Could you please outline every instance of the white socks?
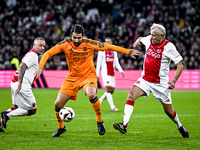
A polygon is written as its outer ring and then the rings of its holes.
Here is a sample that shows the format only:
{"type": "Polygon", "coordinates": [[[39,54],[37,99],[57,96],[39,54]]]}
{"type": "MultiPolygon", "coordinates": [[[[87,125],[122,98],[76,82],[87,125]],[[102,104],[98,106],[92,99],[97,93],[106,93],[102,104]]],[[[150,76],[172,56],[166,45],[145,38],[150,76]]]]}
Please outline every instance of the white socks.
{"type": "Polygon", "coordinates": [[[114,109],[115,108],[112,95],[111,93],[106,92],[107,99],[111,109],[114,109]]]}
{"type": "Polygon", "coordinates": [[[28,114],[28,110],[20,109],[22,108],[18,108],[14,110],[7,114],[8,117],[10,118],[14,116],[27,116],[28,114]]]}
{"type": "Polygon", "coordinates": [[[180,121],[179,120],[178,115],[174,110],[175,116],[174,114],[175,117],[170,119],[176,124],[178,130],[182,125],[180,121]]]}
{"type": "Polygon", "coordinates": [[[14,107],[11,107],[6,111],[10,112],[14,110],[14,107]]]}
{"type": "MultiPolygon", "coordinates": [[[[124,114],[123,121],[123,125],[128,125],[128,123],[133,112],[134,108],[134,102],[130,100],[127,100],[127,101],[124,108],[124,114]]],[[[174,110],[174,118],[171,118],[171,119],[176,125],[178,129],[182,126],[181,122],[179,120],[178,115],[174,110]]]]}
{"type": "Polygon", "coordinates": [[[113,100],[112,94],[108,92],[105,92],[99,99],[101,104],[103,100],[107,98],[109,104],[111,109],[114,109],[115,108],[113,100]]]}
{"type": "Polygon", "coordinates": [[[99,98],[100,102],[101,104],[102,102],[106,97],[106,92],[99,98]]]}
{"type": "Polygon", "coordinates": [[[123,125],[128,125],[129,120],[133,112],[134,106],[134,102],[130,100],[127,100],[127,101],[124,108],[124,114],[123,121],[123,125]]]}

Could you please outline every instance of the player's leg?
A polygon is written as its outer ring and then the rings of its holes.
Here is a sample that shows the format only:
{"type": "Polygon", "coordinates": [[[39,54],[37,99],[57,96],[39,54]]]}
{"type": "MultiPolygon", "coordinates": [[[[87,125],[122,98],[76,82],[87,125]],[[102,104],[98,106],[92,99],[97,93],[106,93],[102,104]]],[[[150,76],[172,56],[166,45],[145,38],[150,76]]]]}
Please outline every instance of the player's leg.
{"type": "Polygon", "coordinates": [[[36,112],[37,108],[29,110],[27,110],[24,108],[18,108],[8,113],[7,111],[3,111],[1,112],[2,120],[3,127],[6,128],[6,124],[8,120],[12,117],[19,116],[27,116],[34,115],[36,112]]]}
{"type": "MultiPolygon", "coordinates": [[[[16,84],[11,84],[11,88],[12,100],[13,106],[11,107],[6,111],[2,111],[1,114],[2,119],[0,121],[0,128],[4,127],[2,126],[6,127],[6,123],[9,119],[7,115],[7,113],[8,113],[15,109],[15,105],[17,109],[18,106],[13,104],[15,104],[14,97],[15,99],[16,89],[14,85],[16,84]]],[[[3,130],[2,131],[3,133],[3,130]]]]}
{"type": "MultiPolygon", "coordinates": [[[[107,91],[105,91],[103,95],[99,98],[101,104],[103,101],[104,100],[107,98],[107,91]]],[[[107,76],[103,75],[102,78],[104,87],[105,86],[107,86],[107,76]]]]}
{"type": "MultiPolygon", "coordinates": [[[[3,127],[6,128],[6,123],[11,117],[18,116],[27,116],[34,115],[36,113],[37,107],[35,98],[32,92],[31,88],[25,88],[21,89],[19,93],[17,95],[15,88],[12,87],[12,83],[11,85],[12,96],[13,108],[15,109],[8,113],[7,111],[3,111],[1,112],[2,120],[3,127]]],[[[24,85],[25,87],[27,86],[25,85],[24,85]]]]}
{"type": "Polygon", "coordinates": [[[67,76],[62,84],[62,85],[57,96],[57,98],[54,104],[55,108],[55,115],[57,119],[58,127],[57,131],[51,136],[54,137],[59,137],[62,133],[66,132],[66,126],[65,128],[64,123],[61,119],[59,115],[60,109],[67,103],[69,99],[73,99],[75,100],[79,89],[78,85],[80,81],[80,80],[77,79],[76,83],[75,81],[71,82],[70,76],[67,76]]]}
{"type": "Polygon", "coordinates": [[[86,86],[84,92],[85,90],[85,93],[88,97],[90,101],[92,107],[95,113],[97,122],[98,130],[98,131],[100,135],[104,135],[106,131],[104,124],[102,119],[101,112],[100,102],[97,96],[96,97],[97,90],[95,86],[86,86]]]}
{"type": "Polygon", "coordinates": [[[7,113],[7,116],[10,118],[16,116],[30,116],[35,114],[37,109],[37,108],[32,109],[28,110],[27,110],[23,108],[18,108],[14,110],[9,113],[7,113]]]}
{"type": "Polygon", "coordinates": [[[30,116],[35,114],[37,109],[37,108],[29,110],[27,110],[23,108],[18,108],[8,113],[7,111],[3,111],[1,112],[2,120],[3,127],[6,128],[6,124],[8,120],[12,117],[19,116],[30,116]]]}
{"type": "Polygon", "coordinates": [[[8,113],[18,108],[18,106],[13,104],[13,106],[6,110],[8,113]]]}
{"type": "Polygon", "coordinates": [[[116,111],[117,111],[119,110],[115,107],[112,95],[114,91],[114,87],[108,86],[106,88],[106,94],[108,102],[110,106],[111,110],[116,111]]]}
{"type": "Polygon", "coordinates": [[[172,104],[166,104],[162,102],[161,102],[163,106],[165,112],[174,123],[176,124],[177,128],[182,135],[183,137],[188,138],[189,138],[189,134],[187,130],[181,123],[179,119],[178,114],[174,110],[172,106],[172,104]]]}
{"type": "Polygon", "coordinates": [[[124,109],[124,113],[123,122],[121,123],[113,123],[113,127],[118,130],[122,133],[125,134],[127,130],[127,126],[131,116],[133,112],[135,100],[139,97],[141,96],[145,96],[146,94],[142,89],[134,85],[133,85],[132,89],[129,91],[126,103],[124,109]]]}
{"type": "Polygon", "coordinates": [[[96,93],[97,89],[93,86],[87,86],[85,90],[85,92],[88,97],[95,112],[96,116],[97,122],[102,122],[101,112],[99,99],[98,98],[96,95],[96,93]]]}
{"type": "Polygon", "coordinates": [[[72,96],[66,95],[68,94],[58,93],[57,98],[54,104],[55,106],[55,115],[57,119],[58,127],[57,131],[51,136],[54,137],[59,137],[62,133],[66,132],[66,127],[64,125],[64,121],[62,121],[59,115],[59,112],[62,107],[64,107],[64,106],[71,97],[72,96]]]}
{"type": "MultiPolygon", "coordinates": [[[[5,111],[4,111],[6,114],[9,113],[19,107],[16,105],[14,105],[8,109],[5,111]]],[[[0,132],[7,132],[2,129],[3,127],[2,122],[2,118],[0,121],[0,132]]],[[[5,121],[6,122],[9,120],[5,121]]]]}
{"type": "Polygon", "coordinates": [[[103,100],[107,98],[108,100],[107,93],[107,87],[110,86],[111,82],[110,83],[111,77],[104,74],[102,77],[103,83],[103,84],[106,88],[106,90],[104,94],[99,98],[100,102],[101,104],[103,100]]]}
{"type": "Polygon", "coordinates": [[[177,128],[184,138],[185,137],[189,137],[189,133],[188,132],[181,123],[178,117],[178,115],[174,109],[173,110],[171,95],[170,91],[172,90],[168,89],[168,84],[164,84],[160,85],[154,84],[156,85],[152,85],[153,89],[152,87],[152,92],[154,96],[157,100],[161,102],[162,105],[165,112],[172,121],[176,124],[177,128]]]}
{"type": "Polygon", "coordinates": [[[100,105],[102,103],[105,98],[106,100],[106,93],[108,92],[104,92],[104,94],[99,98],[100,102],[100,105]]]}

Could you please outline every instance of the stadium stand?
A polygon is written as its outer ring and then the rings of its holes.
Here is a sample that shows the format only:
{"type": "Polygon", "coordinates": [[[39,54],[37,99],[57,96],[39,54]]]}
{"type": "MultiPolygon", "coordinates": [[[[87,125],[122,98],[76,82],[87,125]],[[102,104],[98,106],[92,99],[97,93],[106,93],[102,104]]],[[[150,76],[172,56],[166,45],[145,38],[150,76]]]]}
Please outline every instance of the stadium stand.
{"type": "MultiPolygon", "coordinates": [[[[163,24],[166,28],[167,32],[167,38],[175,44],[178,50],[183,57],[184,69],[200,69],[200,26],[199,21],[200,17],[199,0],[152,0],[148,1],[142,0],[78,0],[23,0],[0,0],[0,70],[11,70],[16,68],[10,63],[14,56],[16,59],[21,60],[23,55],[27,52],[35,37],[39,36],[44,37],[47,43],[47,50],[63,39],[69,37],[70,32],[69,30],[72,25],[78,23],[83,25],[86,31],[85,35],[86,37],[101,41],[107,36],[112,37],[113,44],[128,48],[132,48],[132,43],[139,37],[149,34],[149,28],[154,22],[163,24]]],[[[142,69],[143,56],[134,60],[123,54],[119,54],[120,62],[124,70],[142,69]]],[[[45,67],[46,70],[63,70],[68,69],[64,54],[60,54],[49,59],[49,60],[45,67]]],[[[94,56],[94,60],[96,63],[97,51],[94,56]]],[[[175,64],[171,64],[171,69],[175,68],[175,64]]],[[[142,46],[140,50],[144,49],[142,46]]]]}

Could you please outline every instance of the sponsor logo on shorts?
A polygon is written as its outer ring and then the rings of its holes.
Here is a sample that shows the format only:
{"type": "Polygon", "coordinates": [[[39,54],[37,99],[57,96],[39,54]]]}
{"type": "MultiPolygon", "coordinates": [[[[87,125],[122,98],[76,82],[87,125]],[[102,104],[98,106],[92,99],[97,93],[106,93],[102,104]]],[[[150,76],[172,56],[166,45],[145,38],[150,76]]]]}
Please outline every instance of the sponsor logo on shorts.
{"type": "Polygon", "coordinates": [[[164,102],[170,102],[170,100],[168,99],[164,102]]]}
{"type": "Polygon", "coordinates": [[[94,85],[94,82],[89,83],[93,85],[94,85]]]}
{"type": "Polygon", "coordinates": [[[137,84],[138,84],[141,82],[139,81],[134,82],[137,84]]]}
{"type": "Polygon", "coordinates": [[[33,102],[32,107],[35,107],[36,105],[36,103],[34,103],[33,102]]]}

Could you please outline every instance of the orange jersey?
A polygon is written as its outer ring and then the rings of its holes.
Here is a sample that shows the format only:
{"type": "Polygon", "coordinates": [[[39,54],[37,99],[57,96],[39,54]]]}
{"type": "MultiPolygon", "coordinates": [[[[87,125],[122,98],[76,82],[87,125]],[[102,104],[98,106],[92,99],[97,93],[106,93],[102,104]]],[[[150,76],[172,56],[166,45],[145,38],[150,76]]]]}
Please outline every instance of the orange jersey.
{"type": "Polygon", "coordinates": [[[94,51],[100,51],[111,50],[124,53],[127,54],[130,52],[130,49],[126,49],[121,47],[100,42],[85,38],[84,38],[82,43],[78,46],[75,46],[72,41],[71,39],[66,39],[60,42],[49,50],[45,52],[41,59],[40,64],[39,62],[39,67],[44,67],[44,65],[49,58],[50,57],[58,53],[63,52],[65,53],[69,69],[69,75],[72,77],[80,77],[87,76],[91,73],[92,73],[96,74],[93,59],[94,51]]]}

